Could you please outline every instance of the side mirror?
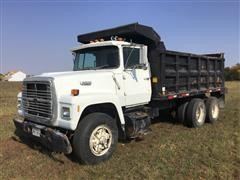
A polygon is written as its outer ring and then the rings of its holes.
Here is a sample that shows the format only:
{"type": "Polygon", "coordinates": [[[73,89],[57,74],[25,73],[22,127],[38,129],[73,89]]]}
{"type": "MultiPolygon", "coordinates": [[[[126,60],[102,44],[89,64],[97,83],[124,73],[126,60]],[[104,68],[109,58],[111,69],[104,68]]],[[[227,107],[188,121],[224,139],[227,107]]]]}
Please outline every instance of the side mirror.
{"type": "Polygon", "coordinates": [[[74,61],[76,57],[76,53],[74,52],[72,52],[73,60],[74,61]]]}
{"type": "Polygon", "coordinates": [[[134,65],[133,69],[140,69],[147,70],[147,65],[143,63],[142,64],[138,64],[134,65]]]}
{"type": "Polygon", "coordinates": [[[147,64],[143,64],[143,65],[142,69],[145,70],[147,70],[148,69],[147,64]]]}

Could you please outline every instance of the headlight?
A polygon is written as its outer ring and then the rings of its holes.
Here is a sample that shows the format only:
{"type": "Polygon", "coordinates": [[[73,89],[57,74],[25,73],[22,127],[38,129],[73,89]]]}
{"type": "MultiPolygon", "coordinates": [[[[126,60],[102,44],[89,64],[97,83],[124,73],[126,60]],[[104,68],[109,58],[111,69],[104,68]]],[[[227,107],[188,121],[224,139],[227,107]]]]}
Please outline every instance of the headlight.
{"type": "Polygon", "coordinates": [[[22,93],[20,93],[22,92],[18,93],[17,98],[17,107],[18,113],[21,117],[23,115],[22,102],[22,93]]]}
{"type": "Polygon", "coordinates": [[[70,118],[70,108],[68,107],[62,107],[61,114],[62,118],[65,119],[69,120],[70,118]]]}
{"type": "Polygon", "coordinates": [[[22,105],[21,99],[18,99],[17,102],[17,109],[21,109],[21,105],[22,105]]]}

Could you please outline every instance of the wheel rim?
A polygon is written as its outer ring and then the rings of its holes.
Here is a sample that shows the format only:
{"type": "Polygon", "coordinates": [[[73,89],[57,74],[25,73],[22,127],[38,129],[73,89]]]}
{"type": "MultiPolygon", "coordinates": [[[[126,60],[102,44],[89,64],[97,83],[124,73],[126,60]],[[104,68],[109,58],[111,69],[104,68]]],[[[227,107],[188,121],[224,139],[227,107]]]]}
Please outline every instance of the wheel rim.
{"type": "Polygon", "coordinates": [[[196,112],[196,118],[198,123],[202,124],[204,121],[204,117],[205,111],[204,104],[203,106],[202,104],[198,106],[196,112]]]}
{"type": "Polygon", "coordinates": [[[219,108],[217,104],[215,104],[214,106],[213,104],[212,111],[212,117],[215,119],[217,119],[219,114],[219,108]]]}
{"type": "Polygon", "coordinates": [[[109,149],[111,147],[112,139],[112,133],[110,129],[106,126],[105,125],[101,125],[97,127],[93,130],[93,131],[90,137],[89,142],[90,149],[93,154],[97,156],[101,156],[105,154],[109,149]]]}

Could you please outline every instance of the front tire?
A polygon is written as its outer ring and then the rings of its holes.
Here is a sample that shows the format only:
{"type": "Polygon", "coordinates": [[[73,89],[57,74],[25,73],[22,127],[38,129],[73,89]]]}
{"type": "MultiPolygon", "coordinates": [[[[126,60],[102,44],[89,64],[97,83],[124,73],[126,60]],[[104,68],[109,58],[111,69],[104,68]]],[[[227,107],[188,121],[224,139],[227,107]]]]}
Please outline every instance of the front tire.
{"type": "Polygon", "coordinates": [[[189,127],[193,127],[196,128],[200,127],[204,124],[206,116],[206,108],[203,100],[201,99],[195,98],[190,101],[187,108],[187,115],[186,113],[187,124],[189,127]]]}
{"type": "Polygon", "coordinates": [[[112,155],[116,147],[118,139],[118,130],[117,125],[114,119],[108,115],[103,113],[92,113],[83,118],[79,124],[74,134],[73,141],[73,150],[76,155],[79,159],[79,160],[85,164],[97,164],[110,158],[112,155]]]}

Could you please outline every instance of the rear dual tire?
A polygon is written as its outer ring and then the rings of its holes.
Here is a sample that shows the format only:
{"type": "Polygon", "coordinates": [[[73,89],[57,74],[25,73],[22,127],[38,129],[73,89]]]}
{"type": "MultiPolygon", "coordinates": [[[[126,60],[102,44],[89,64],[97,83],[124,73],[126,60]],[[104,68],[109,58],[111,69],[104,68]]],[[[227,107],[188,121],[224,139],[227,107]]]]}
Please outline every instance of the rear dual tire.
{"type": "Polygon", "coordinates": [[[214,123],[218,120],[219,116],[220,109],[219,106],[219,102],[217,98],[215,97],[211,97],[207,99],[205,103],[206,105],[207,112],[206,117],[206,121],[210,123],[214,123]]]}
{"type": "Polygon", "coordinates": [[[192,99],[189,103],[186,112],[186,122],[187,126],[195,128],[199,128],[199,127],[203,126],[204,122],[205,122],[206,114],[206,108],[205,104],[203,100],[198,98],[194,98],[196,99],[192,99]]]}
{"type": "Polygon", "coordinates": [[[201,127],[204,123],[205,121],[210,123],[214,123],[218,120],[219,116],[219,110],[220,112],[218,100],[216,97],[211,97],[207,99],[206,98],[205,103],[204,103],[203,99],[197,98],[192,99],[190,102],[187,101],[183,103],[178,106],[177,113],[178,121],[182,123],[187,126],[196,128],[201,127]]]}
{"type": "Polygon", "coordinates": [[[187,101],[182,103],[178,106],[177,111],[177,118],[179,122],[185,125],[186,123],[186,112],[189,102],[187,101]]]}

